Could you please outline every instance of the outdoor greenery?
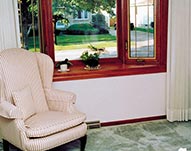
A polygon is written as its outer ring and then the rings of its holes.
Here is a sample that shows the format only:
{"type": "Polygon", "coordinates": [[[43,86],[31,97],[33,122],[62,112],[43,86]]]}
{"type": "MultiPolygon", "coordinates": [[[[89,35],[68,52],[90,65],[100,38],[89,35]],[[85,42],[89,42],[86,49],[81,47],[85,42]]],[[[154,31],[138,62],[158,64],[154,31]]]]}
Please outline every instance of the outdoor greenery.
{"type": "Polygon", "coordinates": [[[32,37],[28,37],[28,50],[35,52],[34,51],[40,52],[40,47],[39,38],[37,35],[36,37],[32,37]],[[35,38],[36,43],[35,41],[35,47],[34,44],[34,38],[35,38]],[[35,49],[36,47],[36,51],[35,49]]]}
{"type": "Polygon", "coordinates": [[[67,34],[78,35],[93,35],[98,34],[99,30],[95,28],[90,24],[86,23],[82,23],[80,24],[74,24],[69,27],[68,28],[66,31],[67,34]]]}
{"type": "Polygon", "coordinates": [[[87,48],[87,47],[90,43],[95,45],[96,47],[100,47],[102,46],[107,47],[116,46],[116,37],[109,34],[103,34],[99,35],[61,35],[57,37],[58,45],[55,46],[55,50],[70,50],[87,48]]]}
{"type": "MultiPolygon", "coordinates": [[[[81,44],[74,44],[66,46],[55,45],[55,50],[58,51],[70,50],[83,49],[87,49],[87,48],[90,43],[83,43],[81,44]]],[[[100,41],[96,42],[91,42],[91,44],[95,45],[97,47],[103,47],[103,46],[107,48],[108,47],[116,47],[117,45],[116,41],[103,41],[99,42],[100,41]]]]}
{"type": "Polygon", "coordinates": [[[145,32],[154,33],[154,29],[152,28],[147,28],[135,27],[134,30],[145,32]]]}
{"type": "Polygon", "coordinates": [[[104,10],[108,12],[109,14],[114,15],[113,8],[115,8],[116,0],[93,0],[95,1],[89,0],[53,0],[53,12],[55,13],[59,11],[65,14],[65,13],[74,14],[79,10],[85,10],[89,12],[96,13],[102,11],[100,10],[104,10]],[[62,10],[56,8],[63,8],[62,10]]]}
{"type": "MultiPolygon", "coordinates": [[[[107,48],[108,47],[116,47],[117,43],[116,42],[116,36],[113,36],[109,34],[88,35],[87,35],[67,35],[65,34],[57,36],[57,45],[55,45],[55,50],[59,51],[68,50],[82,49],[86,49],[90,43],[96,46],[97,47],[101,47],[103,46],[107,48]]],[[[29,49],[30,51],[34,51],[33,38],[34,37],[29,37],[29,41],[28,43],[29,49]]],[[[153,33],[154,32],[153,29],[148,29],[150,30],[144,28],[140,28],[136,27],[135,29],[138,31],[153,33]]],[[[37,51],[40,51],[39,46],[39,37],[35,37],[36,39],[36,45],[37,51]]],[[[134,43],[132,40],[131,45],[134,45],[134,43]]]]}
{"type": "Polygon", "coordinates": [[[97,13],[97,14],[92,16],[92,24],[97,27],[105,27],[106,25],[105,16],[103,14],[99,13],[97,13]]]}
{"type": "MultiPolygon", "coordinates": [[[[55,22],[60,19],[60,20],[67,21],[67,15],[65,14],[70,14],[74,16],[77,15],[77,11],[85,10],[86,11],[93,13],[97,13],[101,11],[102,10],[104,10],[113,16],[114,15],[115,15],[112,8],[115,8],[116,1],[114,0],[95,0],[97,1],[81,0],[53,0],[52,2],[53,16],[54,20],[55,18],[55,22]],[[59,15],[62,14],[62,16],[59,15]]],[[[31,29],[33,28],[28,28],[29,26],[32,27],[32,18],[33,18],[35,22],[35,26],[36,28],[38,24],[38,6],[39,0],[22,0],[21,7],[22,21],[22,44],[25,49],[30,49],[31,47],[31,40],[28,34],[28,33],[32,33],[28,30],[31,29]]],[[[38,31],[37,27],[36,29],[34,30],[38,31]]]]}
{"type": "MultiPolygon", "coordinates": [[[[87,48],[87,46],[91,43],[92,43],[97,46],[95,47],[100,47],[104,45],[106,47],[116,46],[116,37],[109,34],[103,34],[99,35],[61,35],[57,36],[57,43],[59,43],[55,46],[55,50],[67,50],[83,48],[87,48]]],[[[30,51],[34,51],[33,38],[31,37],[29,37],[29,49],[30,51]]],[[[36,37],[36,40],[37,50],[39,50],[39,44],[38,37],[36,37]]]]}
{"type": "Polygon", "coordinates": [[[99,34],[108,34],[109,33],[107,24],[105,20],[105,16],[103,14],[99,13],[97,13],[97,14],[92,16],[92,21],[93,27],[97,28],[99,30],[99,34]]]}
{"type": "Polygon", "coordinates": [[[111,41],[116,40],[116,37],[109,34],[103,34],[99,35],[62,35],[58,36],[58,45],[66,46],[67,45],[71,45],[78,44],[87,43],[104,41],[111,41]]]}

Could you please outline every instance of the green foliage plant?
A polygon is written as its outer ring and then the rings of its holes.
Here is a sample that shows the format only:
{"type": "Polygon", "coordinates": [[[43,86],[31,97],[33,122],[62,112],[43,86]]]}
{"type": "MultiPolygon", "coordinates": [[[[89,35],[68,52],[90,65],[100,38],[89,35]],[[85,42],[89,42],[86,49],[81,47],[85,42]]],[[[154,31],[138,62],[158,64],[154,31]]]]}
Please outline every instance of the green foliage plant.
{"type": "Polygon", "coordinates": [[[95,28],[90,24],[86,23],[82,23],[80,24],[74,24],[68,27],[67,32],[67,34],[80,35],[94,35],[98,33],[99,31],[99,30],[95,28]]]}
{"type": "Polygon", "coordinates": [[[93,67],[95,67],[99,65],[99,57],[101,53],[105,51],[105,49],[103,48],[97,48],[94,46],[90,44],[90,45],[87,47],[91,49],[89,50],[84,51],[80,57],[86,66],[93,67]]]}
{"type": "Polygon", "coordinates": [[[60,65],[65,64],[67,64],[68,68],[73,65],[67,58],[63,61],[60,61],[56,63],[56,68],[60,68],[60,65]]]}

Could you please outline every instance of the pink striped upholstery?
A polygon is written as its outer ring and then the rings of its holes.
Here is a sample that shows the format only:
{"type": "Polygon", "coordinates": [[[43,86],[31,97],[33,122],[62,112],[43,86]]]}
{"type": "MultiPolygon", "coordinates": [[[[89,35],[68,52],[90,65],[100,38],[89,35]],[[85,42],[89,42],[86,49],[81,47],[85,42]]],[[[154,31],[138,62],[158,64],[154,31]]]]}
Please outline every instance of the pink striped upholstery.
{"type": "Polygon", "coordinates": [[[51,135],[51,137],[44,137],[36,139],[31,139],[27,141],[26,142],[26,150],[31,151],[40,151],[47,150],[66,143],[70,142],[81,137],[82,136],[84,136],[87,130],[87,125],[84,123],[82,124],[69,129],[66,131],[62,131],[58,133],[51,135]]]}
{"type": "Polygon", "coordinates": [[[43,112],[35,115],[25,121],[25,124],[27,128],[26,133],[27,137],[44,137],[55,133],[59,131],[65,130],[69,128],[73,127],[82,123],[85,119],[85,114],[79,112],[75,114],[71,114],[62,112],[49,111],[47,112],[43,112]]]}
{"type": "Polygon", "coordinates": [[[0,132],[3,138],[22,150],[39,151],[50,149],[79,138],[85,135],[87,131],[87,126],[84,122],[86,117],[85,114],[78,111],[75,106],[76,97],[74,93],[57,90],[52,87],[52,81],[54,65],[51,59],[46,55],[39,53],[35,53],[29,52],[23,49],[9,49],[0,52],[0,123],[0,132]],[[35,109],[33,111],[33,103],[35,109]],[[27,103],[21,101],[25,101],[26,99],[27,103]]]}
{"type": "Polygon", "coordinates": [[[23,114],[23,118],[26,119],[35,114],[36,112],[36,110],[34,104],[33,98],[31,94],[31,90],[29,86],[26,87],[20,90],[16,91],[12,93],[13,95],[13,99],[16,106],[21,110],[23,114]]]}
{"type": "Polygon", "coordinates": [[[52,80],[54,68],[54,65],[52,59],[46,55],[41,53],[36,53],[37,61],[38,61],[39,69],[43,87],[44,89],[47,88],[51,88],[52,86],[52,80]]]}
{"type": "Polygon", "coordinates": [[[24,88],[27,85],[31,87],[31,90],[34,101],[37,111],[38,112],[48,111],[48,108],[45,97],[44,91],[42,87],[42,83],[41,78],[39,74],[39,71],[36,57],[35,53],[32,53],[22,49],[7,49],[9,50],[2,51],[0,56],[1,62],[2,70],[4,77],[3,76],[5,87],[5,94],[7,101],[13,103],[12,93],[19,90],[24,88]]]}
{"type": "Polygon", "coordinates": [[[6,101],[1,100],[0,107],[0,116],[4,117],[8,119],[25,118],[23,116],[23,115],[22,111],[17,107],[14,105],[6,101]]]}
{"type": "Polygon", "coordinates": [[[75,94],[70,92],[64,91],[53,89],[45,89],[45,93],[47,98],[47,102],[50,110],[55,111],[62,111],[73,112],[77,109],[74,109],[73,103],[74,104],[76,100],[76,96],[75,94]]]}

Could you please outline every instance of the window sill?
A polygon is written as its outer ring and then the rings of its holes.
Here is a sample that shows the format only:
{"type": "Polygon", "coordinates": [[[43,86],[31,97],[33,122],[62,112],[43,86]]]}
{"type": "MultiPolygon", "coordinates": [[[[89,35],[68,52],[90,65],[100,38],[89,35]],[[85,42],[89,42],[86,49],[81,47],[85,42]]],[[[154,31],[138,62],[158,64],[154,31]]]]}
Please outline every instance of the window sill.
{"type": "Polygon", "coordinates": [[[158,73],[162,72],[166,72],[166,66],[148,65],[129,65],[118,63],[113,63],[109,64],[107,63],[103,63],[102,65],[101,63],[101,68],[98,70],[90,70],[92,71],[85,70],[83,66],[81,65],[75,65],[71,67],[69,72],[60,72],[56,69],[55,68],[54,74],[53,81],[59,81],[78,80],[86,79],[99,78],[111,77],[120,76],[134,75],[143,74],[158,73]]]}

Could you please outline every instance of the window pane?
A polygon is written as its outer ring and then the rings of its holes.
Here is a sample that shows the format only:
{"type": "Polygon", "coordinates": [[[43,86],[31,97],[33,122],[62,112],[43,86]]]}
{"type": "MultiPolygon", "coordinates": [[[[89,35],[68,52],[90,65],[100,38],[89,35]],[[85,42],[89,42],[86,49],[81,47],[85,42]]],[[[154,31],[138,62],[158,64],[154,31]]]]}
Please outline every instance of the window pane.
{"type": "MultiPolygon", "coordinates": [[[[88,46],[92,45],[98,48],[105,48],[105,52],[100,55],[100,58],[112,58],[117,57],[117,53],[116,28],[114,27],[116,24],[116,9],[114,4],[112,7],[112,13],[108,13],[108,10],[104,10],[104,8],[100,9],[100,7],[98,7],[94,10],[89,9],[90,6],[85,6],[85,4],[76,6],[77,5],[71,5],[65,1],[65,4],[63,1],[53,0],[53,7],[54,27],[55,57],[55,61],[59,61],[64,60],[67,58],[70,60],[80,60],[80,57],[83,52],[89,49],[88,46]],[[62,28],[58,26],[58,22],[62,22],[62,28]]],[[[110,5],[109,0],[108,0],[108,4],[103,4],[106,6],[110,5]]],[[[100,0],[98,0],[97,3],[100,3],[100,0]]],[[[81,3],[86,3],[82,1],[81,3]]],[[[96,3],[96,0],[93,2],[96,3]]]]}
{"type": "Polygon", "coordinates": [[[130,44],[129,57],[132,58],[155,58],[154,36],[154,0],[130,0],[130,44]]]}
{"type": "Polygon", "coordinates": [[[80,11],[78,11],[78,15],[77,18],[81,19],[82,17],[82,12],[80,11]]]}
{"type": "Polygon", "coordinates": [[[84,11],[84,18],[88,18],[88,12],[86,11],[84,11]]]}
{"type": "Polygon", "coordinates": [[[18,0],[18,6],[19,16],[20,32],[21,44],[22,48],[24,48],[31,51],[40,51],[39,46],[40,48],[39,43],[38,20],[38,0],[27,0],[29,1],[23,0],[18,0]]]}

